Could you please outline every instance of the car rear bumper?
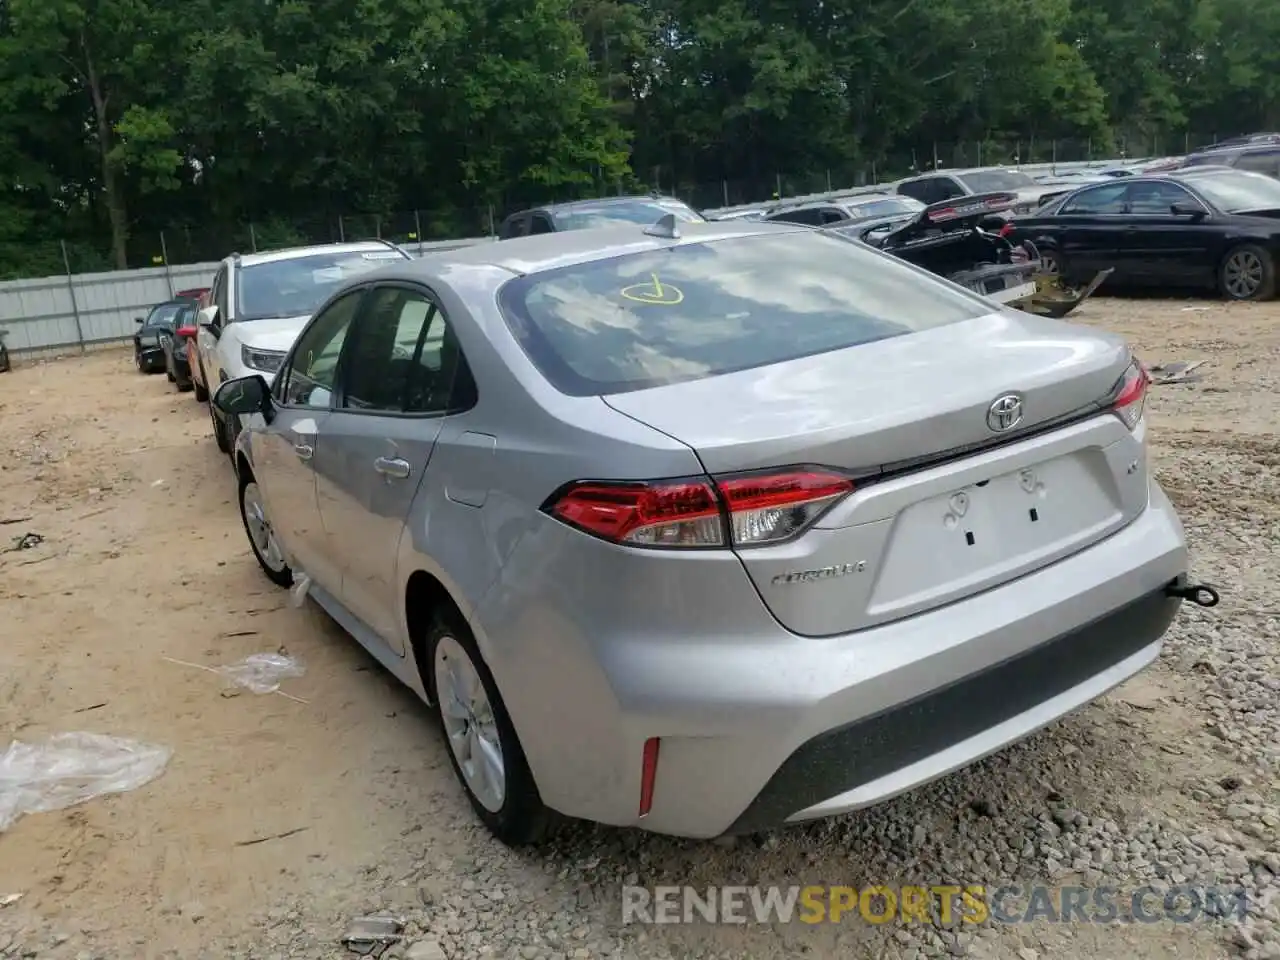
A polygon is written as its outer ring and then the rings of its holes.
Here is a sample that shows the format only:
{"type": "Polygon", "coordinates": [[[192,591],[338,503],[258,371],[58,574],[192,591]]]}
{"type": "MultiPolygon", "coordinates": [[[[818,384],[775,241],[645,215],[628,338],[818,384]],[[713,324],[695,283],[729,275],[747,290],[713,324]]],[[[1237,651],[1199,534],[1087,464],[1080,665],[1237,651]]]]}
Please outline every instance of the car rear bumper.
{"type": "Polygon", "coordinates": [[[1148,507],[1131,524],[1096,545],[1013,582],[929,612],[842,636],[815,638],[792,635],[769,614],[739,565],[733,576],[712,557],[640,557],[631,577],[615,566],[613,554],[630,553],[569,530],[541,530],[521,544],[472,621],[516,726],[545,803],[570,816],[694,838],[748,832],[872,805],[973,762],[1088,703],[1154,661],[1181,601],[1163,596],[1165,586],[1186,575],[1188,558],[1182,526],[1162,490],[1152,481],[1148,507]],[[639,817],[643,744],[652,737],[660,740],[651,811],[639,817]],[[601,573],[616,580],[612,594],[600,599],[601,573]]]}

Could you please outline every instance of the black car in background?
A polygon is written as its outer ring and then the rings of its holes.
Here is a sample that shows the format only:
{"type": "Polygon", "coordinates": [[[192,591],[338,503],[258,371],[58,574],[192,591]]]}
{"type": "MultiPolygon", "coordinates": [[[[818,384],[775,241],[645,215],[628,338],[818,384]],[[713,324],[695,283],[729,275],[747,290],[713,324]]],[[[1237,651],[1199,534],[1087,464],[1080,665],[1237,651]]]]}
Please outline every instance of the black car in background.
{"type": "Polygon", "coordinates": [[[193,384],[189,362],[188,343],[195,339],[198,332],[197,313],[200,304],[194,299],[187,299],[174,317],[172,332],[161,332],[160,337],[164,355],[165,368],[169,381],[174,383],[179,392],[192,390],[193,384]]]}
{"type": "Polygon", "coordinates": [[[1107,287],[1213,288],[1230,300],[1267,300],[1276,294],[1276,262],[1280,255],[1280,181],[1258,173],[1221,167],[1191,167],[1157,175],[1145,175],[1080,188],[1031,214],[1013,219],[1011,240],[1029,240],[1038,248],[1044,268],[1069,283],[1085,283],[1100,271],[1113,267],[1107,287]]]}
{"type": "Polygon", "coordinates": [[[1201,166],[1224,166],[1236,169],[1260,173],[1273,177],[1280,178],[1280,141],[1275,141],[1213,148],[1204,150],[1187,156],[1178,169],[1188,169],[1201,166]]]}
{"type": "Polygon", "coordinates": [[[498,233],[498,240],[537,234],[626,224],[651,225],[670,213],[678,220],[688,222],[701,222],[707,219],[678,199],[652,196],[628,196],[569,202],[530,209],[511,214],[502,221],[498,233]]]}
{"type": "Polygon", "coordinates": [[[147,374],[166,371],[165,351],[161,335],[172,337],[176,325],[175,320],[183,308],[192,302],[185,299],[175,299],[155,305],[145,318],[139,317],[134,320],[140,326],[133,338],[135,354],[135,365],[140,373],[147,374]]]}

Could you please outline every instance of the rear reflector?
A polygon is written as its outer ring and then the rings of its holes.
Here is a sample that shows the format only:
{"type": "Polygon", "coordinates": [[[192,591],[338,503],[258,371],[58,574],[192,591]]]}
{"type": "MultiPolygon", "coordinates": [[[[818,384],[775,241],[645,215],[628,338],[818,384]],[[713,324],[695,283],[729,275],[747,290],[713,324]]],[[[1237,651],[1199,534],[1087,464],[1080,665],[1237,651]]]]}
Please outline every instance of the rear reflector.
{"type": "Polygon", "coordinates": [[[543,509],[562,521],[594,536],[623,545],[669,548],[711,548],[757,546],[786,541],[810,526],[831,506],[854,490],[852,481],[839,474],[816,470],[794,468],[730,477],[649,482],[588,481],[572,484],[549,500],[543,509]]]}
{"type": "Polygon", "coordinates": [[[660,738],[650,738],[645,742],[643,750],[639,810],[639,817],[643,818],[650,812],[652,804],[660,742],[660,738]]]}
{"type": "Polygon", "coordinates": [[[1147,391],[1150,381],[1149,375],[1138,360],[1134,359],[1122,378],[1113,389],[1114,399],[1111,404],[1113,411],[1130,430],[1135,429],[1143,415],[1147,391]]]}

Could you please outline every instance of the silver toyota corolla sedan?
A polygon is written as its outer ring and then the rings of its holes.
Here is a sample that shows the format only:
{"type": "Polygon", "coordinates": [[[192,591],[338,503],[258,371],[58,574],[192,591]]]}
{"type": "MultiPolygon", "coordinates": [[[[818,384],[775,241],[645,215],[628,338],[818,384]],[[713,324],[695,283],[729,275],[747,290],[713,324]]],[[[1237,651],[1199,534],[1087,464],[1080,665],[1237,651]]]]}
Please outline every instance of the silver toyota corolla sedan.
{"type": "Polygon", "coordinates": [[[215,402],[248,420],[236,449],[242,513],[254,554],[273,582],[305,591],[404,683],[438,708],[457,774],[480,818],[508,844],[537,839],[551,813],[699,838],[760,830],[871,805],[970,763],[1080,707],[1152,663],[1190,585],[1183,527],[1148,468],[1144,406],[1148,376],[1120,337],[999,307],[880,252],[802,226],[738,222],[672,223],[557,233],[471,247],[387,267],[347,284],[309,321],[271,387],[255,376],[224,384],[215,402]]]}

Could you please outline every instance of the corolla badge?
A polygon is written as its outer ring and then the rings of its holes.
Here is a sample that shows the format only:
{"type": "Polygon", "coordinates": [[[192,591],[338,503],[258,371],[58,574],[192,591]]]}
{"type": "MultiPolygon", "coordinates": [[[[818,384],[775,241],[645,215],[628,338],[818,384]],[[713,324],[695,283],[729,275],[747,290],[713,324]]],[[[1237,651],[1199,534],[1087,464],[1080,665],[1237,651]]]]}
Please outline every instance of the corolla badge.
{"type": "Polygon", "coordinates": [[[851,574],[863,572],[866,568],[866,561],[862,560],[852,563],[838,564],[810,570],[796,571],[775,576],[770,582],[774,585],[787,585],[812,582],[846,576],[851,574]]]}
{"type": "Polygon", "coordinates": [[[987,425],[994,432],[1005,432],[1017,426],[1023,420],[1023,399],[1019,394],[1009,393],[1001,396],[991,403],[986,416],[987,425]]]}

